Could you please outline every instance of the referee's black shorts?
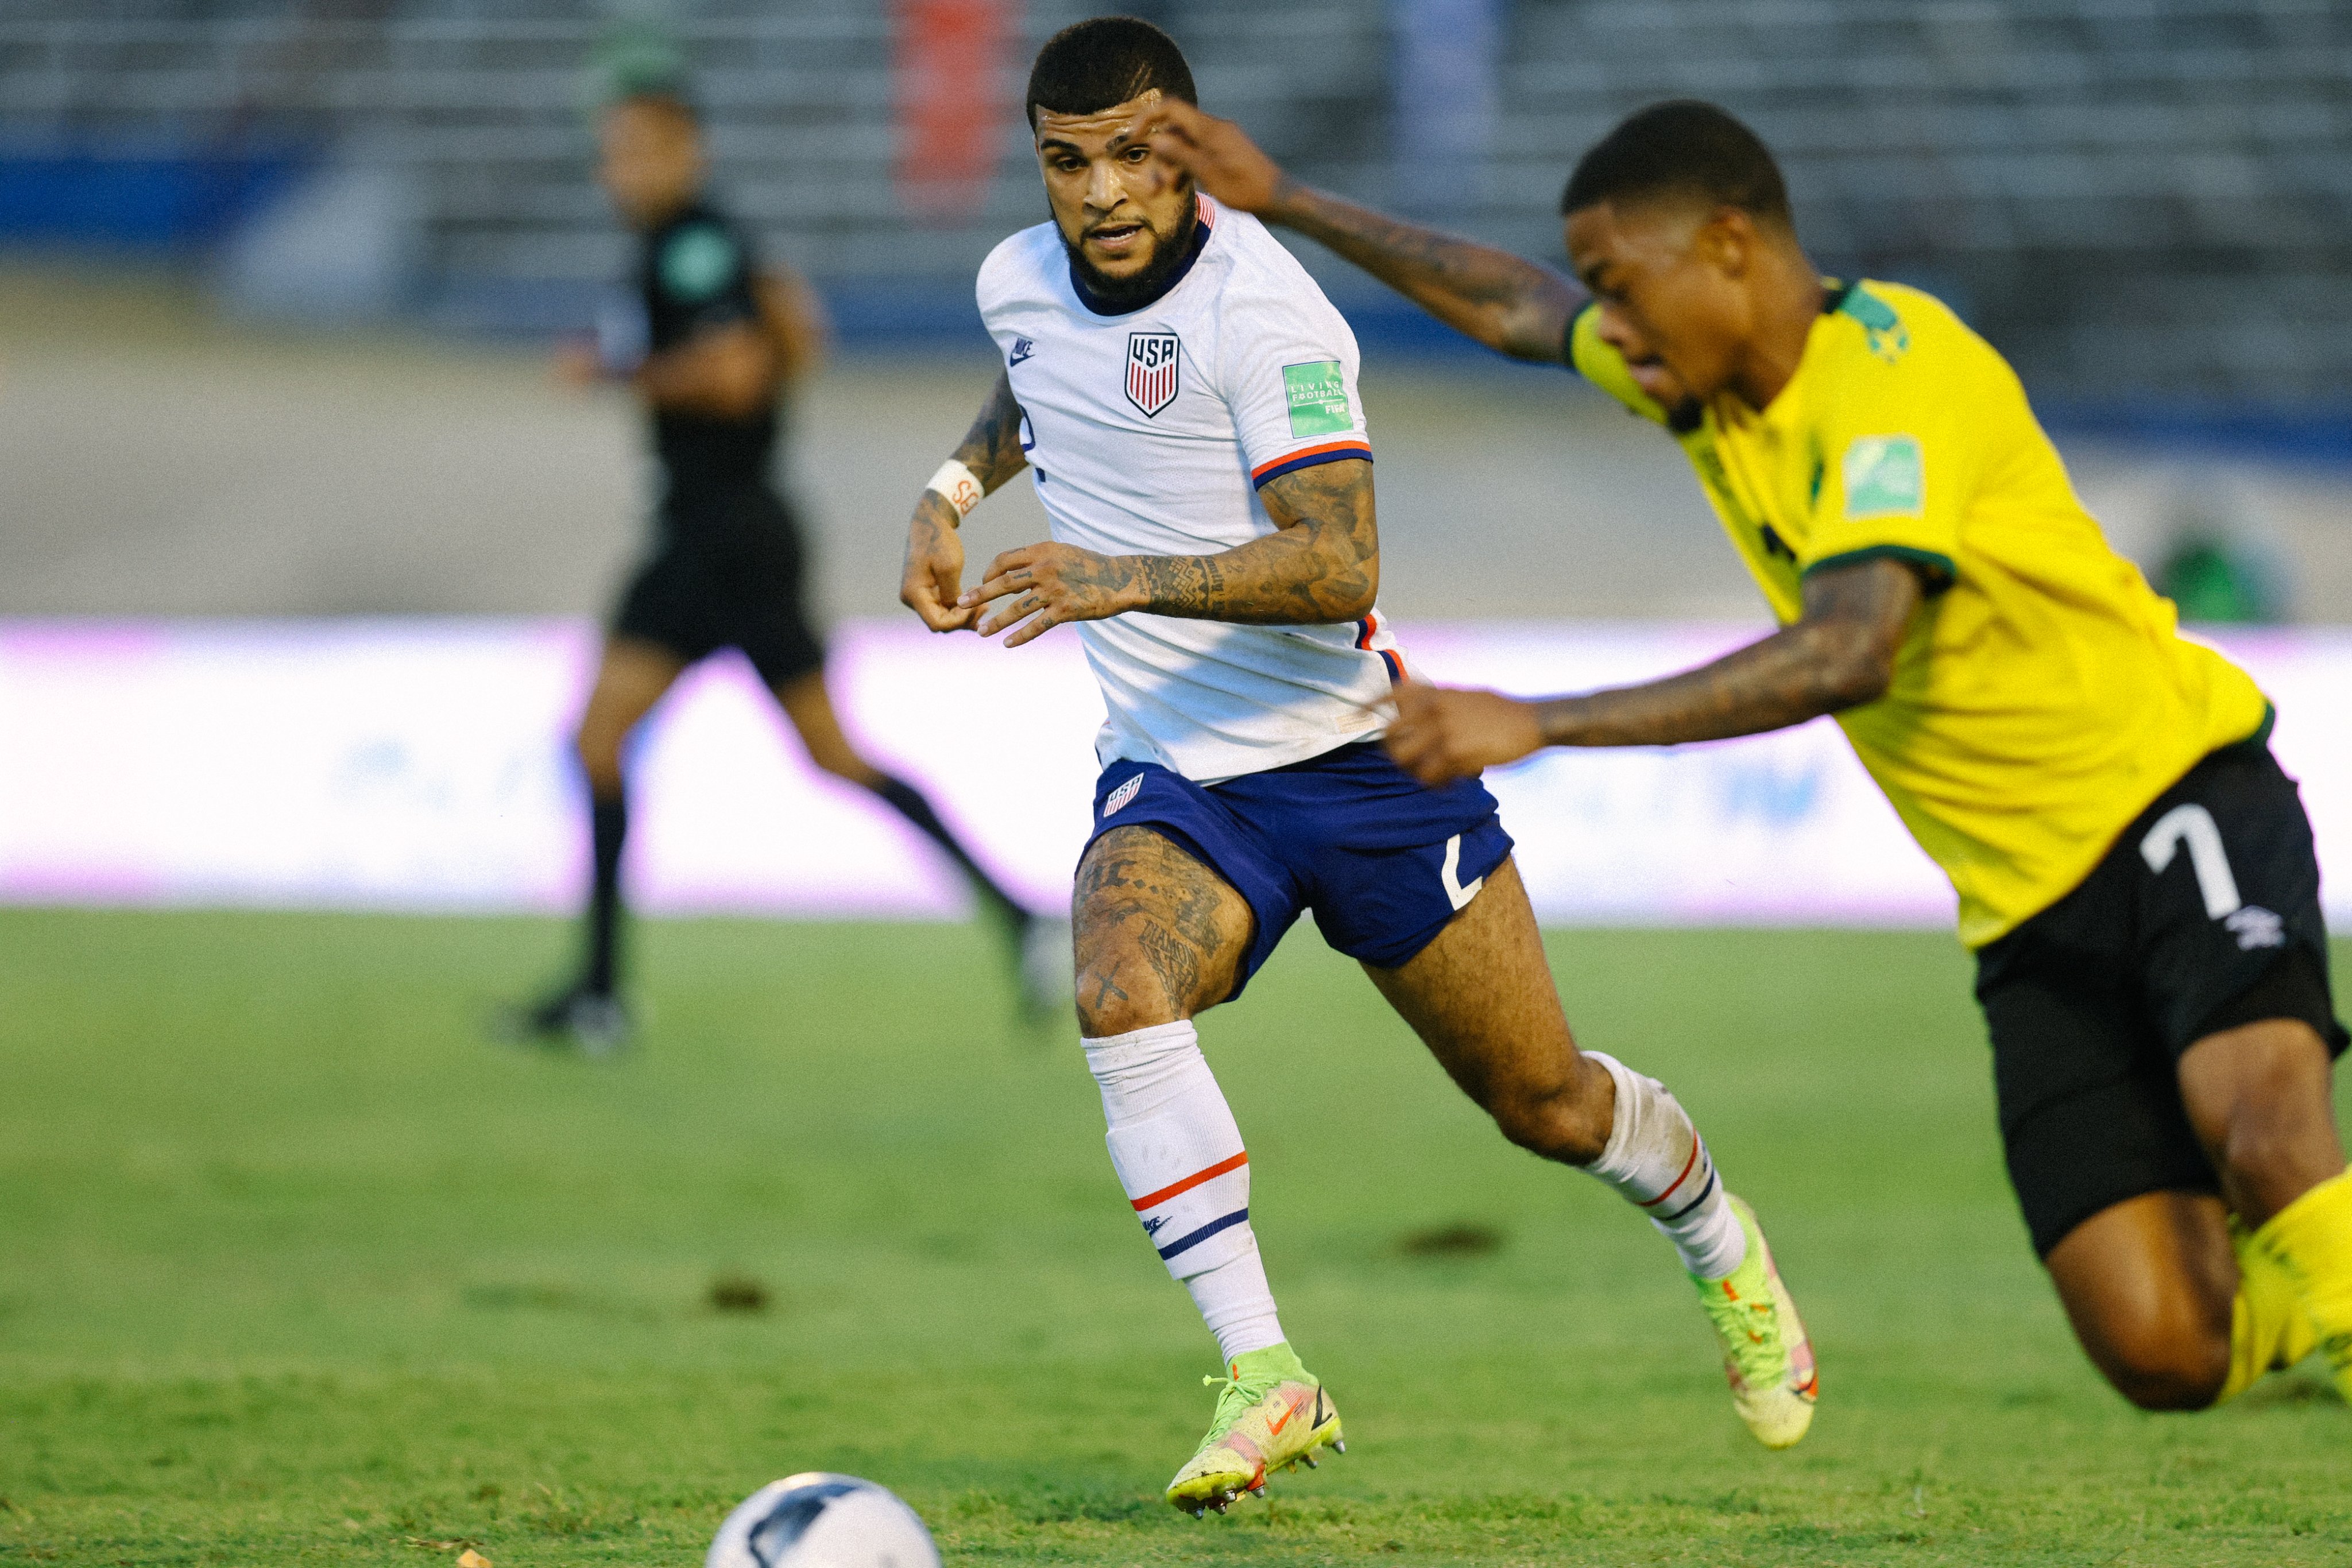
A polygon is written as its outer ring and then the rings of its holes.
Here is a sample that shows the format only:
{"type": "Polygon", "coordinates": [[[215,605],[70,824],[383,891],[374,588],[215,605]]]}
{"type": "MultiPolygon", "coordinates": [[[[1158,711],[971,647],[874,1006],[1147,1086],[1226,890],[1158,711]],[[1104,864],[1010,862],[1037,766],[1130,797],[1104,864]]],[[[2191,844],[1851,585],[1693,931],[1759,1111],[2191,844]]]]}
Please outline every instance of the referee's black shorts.
{"type": "Polygon", "coordinates": [[[736,498],[723,514],[667,517],[662,543],[628,580],[610,623],[611,633],[656,643],[690,664],[727,646],[740,649],[766,685],[776,689],[823,667],[824,649],[803,604],[802,553],[792,518],[772,494],[761,492],[736,498]]]}
{"type": "Polygon", "coordinates": [[[2295,787],[2260,738],[2210,753],[2148,807],[2074,891],[1979,952],[1977,995],[1990,1026],[2006,1162],[2037,1253],[2045,1256],[2077,1225],[2115,1203],[2157,1190],[2219,1191],[2217,1177],[2188,1121],[2176,1075],[2179,1057],[2207,1035],[2263,1019],[2305,1020],[2336,1055],[2348,1040],[2334,1011],[2314,840],[2295,787]]]}

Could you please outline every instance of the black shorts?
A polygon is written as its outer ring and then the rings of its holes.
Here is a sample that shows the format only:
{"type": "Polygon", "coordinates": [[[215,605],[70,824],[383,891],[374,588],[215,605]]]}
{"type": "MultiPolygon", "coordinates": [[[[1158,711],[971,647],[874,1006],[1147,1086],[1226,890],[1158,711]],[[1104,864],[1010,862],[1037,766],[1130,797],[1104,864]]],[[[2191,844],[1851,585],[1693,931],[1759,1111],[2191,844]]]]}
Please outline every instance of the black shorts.
{"type": "Polygon", "coordinates": [[[2189,1123],[2177,1081],[2178,1059],[2201,1038],[2268,1018],[2304,1020],[2339,1055],[2347,1038],[2333,1009],[2314,839],[2295,786],[2259,738],[2210,754],[2137,817],[2086,879],[2066,896],[1979,951],[1976,994],[1989,1022],[2006,1162],[2037,1252],[2043,1257],[2078,1224],[2115,1203],[2157,1190],[2218,1191],[2217,1177],[2189,1123]]]}
{"type": "Polygon", "coordinates": [[[801,553],[795,533],[780,504],[769,496],[748,497],[739,504],[742,517],[674,520],[660,549],[642,564],[627,584],[610,624],[612,633],[656,643],[690,664],[729,646],[741,650],[764,683],[775,689],[822,667],[825,652],[803,604],[801,553]]]}

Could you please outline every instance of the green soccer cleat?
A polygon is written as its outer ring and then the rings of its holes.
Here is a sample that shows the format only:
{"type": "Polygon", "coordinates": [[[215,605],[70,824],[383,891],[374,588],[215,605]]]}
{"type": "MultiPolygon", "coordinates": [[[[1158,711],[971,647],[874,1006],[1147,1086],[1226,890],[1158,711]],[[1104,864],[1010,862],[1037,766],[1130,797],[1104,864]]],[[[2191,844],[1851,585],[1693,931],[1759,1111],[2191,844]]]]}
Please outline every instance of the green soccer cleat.
{"type": "Polygon", "coordinates": [[[1748,1239],[1747,1257],[1729,1277],[1712,1281],[1691,1276],[1725,1352],[1725,1368],[1738,1412],[1759,1443],[1773,1450],[1791,1447],[1805,1436],[1814,1413],[1818,1387],[1815,1363],[1806,1333],[1752,1209],[1743,1199],[1727,1197],[1748,1239]]]}
{"type": "Polygon", "coordinates": [[[1303,1463],[1317,1469],[1316,1453],[1327,1446],[1334,1452],[1345,1453],[1339,1416],[1319,1384],[1286,1343],[1240,1355],[1231,1366],[1229,1379],[1204,1378],[1209,1386],[1222,1386],[1212,1427],[1192,1458],[1167,1486],[1166,1500],[1198,1519],[1211,1508],[1221,1513],[1243,1494],[1263,1495],[1268,1475],[1303,1463]]]}

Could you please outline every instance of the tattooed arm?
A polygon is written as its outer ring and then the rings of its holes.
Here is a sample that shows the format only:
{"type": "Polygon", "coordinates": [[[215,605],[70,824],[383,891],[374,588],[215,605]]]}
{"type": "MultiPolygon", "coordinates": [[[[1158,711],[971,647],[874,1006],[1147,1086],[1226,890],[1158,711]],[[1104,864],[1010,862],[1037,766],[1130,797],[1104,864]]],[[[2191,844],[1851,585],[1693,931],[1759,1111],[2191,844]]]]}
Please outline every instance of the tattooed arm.
{"type": "MultiPolygon", "coordinates": [[[[950,632],[971,626],[977,611],[958,601],[965,554],[958,530],[961,518],[956,508],[939,494],[927,488],[919,498],[910,523],[900,599],[935,632],[950,632]]],[[[1027,465],[1020,443],[1021,411],[1006,374],[1001,373],[990,399],[953,455],[980,480],[984,494],[994,491],[1027,465]]]]}
{"type": "Polygon", "coordinates": [[[1387,744],[1400,764],[1431,785],[1517,759],[1545,746],[1603,747],[1671,744],[1729,737],[1783,727],[1875,700],[1889,688],[1901,640],[1926,591],[1915,569],[1895,560],[1878,559],[1819,572],[1805,578],[1802,619],[1708,665],[1645,685],[1540,701],[1518,701],[1490,692],[1410,686],[1398,691],[1400,717],[1388,732],[1387,744]]]}
{"type": "Polygon", "coordinates": [[[1381,279],[1455,329],[1504,354],[1522,360],[1559,363],[1569,322],[1588,298],[1583,289],[1560,273],[1501,250],[1391,218],[1293,181],[1232,121],[1218,119],[1181,101],[1162,98],[1128,134],[1148,140],[1165,164],[1190,175],[1213,198],[1320,242],[1381,279]]]}
{"type": "Polygon", "coordinates": [[[1350,622],[1367,613],[1376,600],[1379,572],[1371,463],[1349,457],[1276,476],[1258,493],[1277,530],[1224,552],[1196,556],[1106,556],[1058,543],[1033,545],[997,556],[979,587],[961,595],[956,610],[971,615],[996,601],[976,628],[983,637],[1021,622],[1005,642],[1008,648],[1031,641],[1054,625],[1136,612],[1244,623],[1311,624],[1350,622]]]}

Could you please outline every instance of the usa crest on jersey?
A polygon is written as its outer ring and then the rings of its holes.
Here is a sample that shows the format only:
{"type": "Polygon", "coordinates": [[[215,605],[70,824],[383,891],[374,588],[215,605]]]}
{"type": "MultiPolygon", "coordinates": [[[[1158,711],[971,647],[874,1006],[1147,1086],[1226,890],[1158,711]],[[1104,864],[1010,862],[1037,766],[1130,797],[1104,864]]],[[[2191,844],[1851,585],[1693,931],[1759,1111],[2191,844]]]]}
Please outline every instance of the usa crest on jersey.
{"type": "Polygon", "coordinates": [[[1138,331],[1129,334],[1126,374],[1126,396],[1147,417],[1154,416],[1174,400],[1179,385],[1180,339],[1174,331],[1138,331]]]}

